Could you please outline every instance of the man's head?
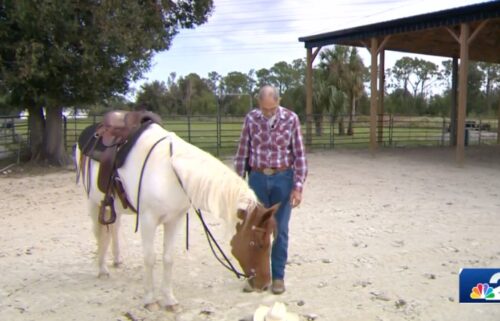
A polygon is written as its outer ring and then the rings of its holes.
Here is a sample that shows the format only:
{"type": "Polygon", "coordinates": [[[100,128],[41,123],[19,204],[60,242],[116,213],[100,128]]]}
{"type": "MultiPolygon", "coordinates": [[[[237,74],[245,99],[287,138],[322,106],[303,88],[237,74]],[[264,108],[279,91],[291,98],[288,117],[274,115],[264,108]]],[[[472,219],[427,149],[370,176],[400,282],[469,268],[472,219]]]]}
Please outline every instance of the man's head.
{"type": "Polygon", "coordinates": [[[270,85],[266,85],[262,87],[261,87],[259,91],[258,96],[259,106],[263,112],[267,113],[268,112],[272,112],[278,107],[279,103],[279,94],[278,90],[274,87],[270,85]]]}

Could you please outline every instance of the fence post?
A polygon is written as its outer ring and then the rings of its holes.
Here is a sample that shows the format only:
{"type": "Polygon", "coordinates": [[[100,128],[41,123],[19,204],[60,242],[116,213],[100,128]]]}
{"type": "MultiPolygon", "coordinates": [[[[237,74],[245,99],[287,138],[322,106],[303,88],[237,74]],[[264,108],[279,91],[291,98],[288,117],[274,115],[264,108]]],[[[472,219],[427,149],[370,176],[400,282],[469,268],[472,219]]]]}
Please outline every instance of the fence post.
{"type": "Polygon", "coordinates": [[[221,128],[222,124],[221,121],[220,112],[218,112],[216,118],[216,156],[218,157],[220,156],[221,138],[221,132],[222,132],[221,128]]]}
{"type": "Polygon", "coordinates": [[[96,123],[96,116],[94,113],[93,118],[93,125],[97,124],[96,123]]]}
{"type": "Polygon", "coordinates": [[[478,138],[478,144],[480,147],[481,143],[482,129],[482,120],[480,117],[479,121],[479,125],[478,138]]]}
{"type": "Polygon", "coordinates": [[[189,113],[187,114],[187,118],[188,134],[188,142],[191,143],[191,118],[189,113]]]}
{"type": "Polygon", "coordinates": [[[394,118],[393,114],[390,114],[389,117],[389,145],[392,146],[393,142],[393,132],[394,122],[394,118]]]}
{"type": "Polygon", "coordinates": [[[444,143],[446,130],[446,120],[444,116],[443,115],[442,122],[442,126],[441,143],[441,147],[444,147],[444,143]]]}
{"type": "Polygon", "coordinates": [[[66,150],[68,149],[67,142],[67,117],[63,115],[63,138],[64,149],[66,150]]]}
{"type": "Polygon", "coordinates": [[[333,115],[330,114],[329,120],[330,118],[329,127],[329,144],[330,149],[332,149],[334,145],[333,136],[334,132],[333,134],[333,115]]]}

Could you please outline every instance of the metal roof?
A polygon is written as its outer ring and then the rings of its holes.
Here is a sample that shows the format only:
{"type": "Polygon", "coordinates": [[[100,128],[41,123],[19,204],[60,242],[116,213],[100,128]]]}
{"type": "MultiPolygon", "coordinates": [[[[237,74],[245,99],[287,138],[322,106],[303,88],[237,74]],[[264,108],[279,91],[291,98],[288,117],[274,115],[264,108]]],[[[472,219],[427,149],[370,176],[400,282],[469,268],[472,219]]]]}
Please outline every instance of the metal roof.
{"type": "Polygon", "coordinates": [[[495,62],[500,62],[500,1],[492,1],[403,18],[346,29],[298,38],[300,42],[304,42],[306,48],[311,48],[336,44],[340,45],[363,46],[373,37],[381,38],[392,35],[384,49],[399,51],[453,57],[458,57],[459,49],[458,43],[452,37],[446,28],[453,29],[462,23],[470,23],[472,28],[478,25],[482,21],[490,19],[471,46],[471,59],[495,62]],[[474,52],[473,47],[479,47],[484,51],[488,51],[485,55],[478,50],[474,52]]]}

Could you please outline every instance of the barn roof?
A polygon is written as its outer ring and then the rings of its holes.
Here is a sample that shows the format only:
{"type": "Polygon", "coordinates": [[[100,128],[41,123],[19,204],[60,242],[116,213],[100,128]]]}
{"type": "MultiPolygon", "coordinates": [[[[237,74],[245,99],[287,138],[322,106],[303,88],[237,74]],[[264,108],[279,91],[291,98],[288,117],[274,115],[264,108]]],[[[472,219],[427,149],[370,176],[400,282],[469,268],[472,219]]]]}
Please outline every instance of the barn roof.
{"type": "Polygon", "coordinates": [[[368,46],[372,37],[378,38],[380,43],[385,37],[389,36],[384,46],[385,50],[450,57],[459,57],[460,45],[451,33],[460,34],[459,27],[461,23],[469,23],[471,28],[472,32],[482,23],[483,27],[477,34],[470,47],[470,60],[500,63],[500,0],[481,3],[424,14],[387,21],[298,38],[300,42],[304,42],[306,48],[311,48],[329,45],[368,46]]]}

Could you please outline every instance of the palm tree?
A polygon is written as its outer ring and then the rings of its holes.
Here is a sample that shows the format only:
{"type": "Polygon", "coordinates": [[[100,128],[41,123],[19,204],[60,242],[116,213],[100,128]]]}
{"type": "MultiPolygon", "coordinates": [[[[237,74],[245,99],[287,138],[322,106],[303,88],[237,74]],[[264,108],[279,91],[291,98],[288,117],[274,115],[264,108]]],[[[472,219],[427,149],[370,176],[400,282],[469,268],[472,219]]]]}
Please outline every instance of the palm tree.
{"type": "Polygon", "coordinates": [[[320,57],[321,61],[319,65],[320,69],[328,72],[328,78],[331,84],[341,91],[345,93],[349,101],[349,111],[348,113],[349,119],[347,135],[353,135],[353,123],[356,111],[356,103],[360,96],[362,95],[364,88],[363,80],[366,69],[358,53],[356,48],[352,47],[337,46],[332,49],[326,49],[320,53],[320,57]]]}

